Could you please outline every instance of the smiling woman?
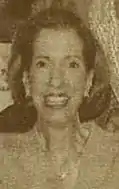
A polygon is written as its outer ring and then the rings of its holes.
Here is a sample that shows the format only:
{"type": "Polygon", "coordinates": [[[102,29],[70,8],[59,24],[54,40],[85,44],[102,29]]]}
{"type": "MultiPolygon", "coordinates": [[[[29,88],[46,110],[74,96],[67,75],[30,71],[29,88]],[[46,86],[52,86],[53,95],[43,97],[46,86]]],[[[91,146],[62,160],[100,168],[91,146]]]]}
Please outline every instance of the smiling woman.
{"type": "MultiPolygon", "coordinates": [[[[94,120],[81,123],[81,108],[85,105],[84,101],[85,97],[90,96],[94,84],[96,48],[94,39],[90,31],[76,15],[68,10],[51,7],[42,11],[33,17],[29,19],[19,28],[15,38],[12,50],[12,55],[9,64],[9,83],[15,103],[24,102],[26,108],[28,106],[25,91],[27,91],[30,98],[30,107],[34,113],[29,116],[28,124],[33,120],[29,131],[25,133],[1,135],[0,163],[2,172],[0,171],[1,186],[5,189],[21,189],[21,187],[25,189],[32,188],[51,189],[55,188],[60,189],[75,189],[80,187],[83,189],[101,188],[102,184],[110,178],[110,174],[118,152],[118,144],[114,133],[109,134],[97,125],[94,120]],[[28,85],[24,86],[22,81],[24,72],[27,72],[28,85]],[[15,60],[19,60],[19,63],[15,60]]],[[[26,117],[24,114],[24,121],[17,123],[15,128],[22,127],[22,123],[26,122],[26,117]]],[[[108,96],[101,87],[101,93],[103,92],[104,101],[108,96]]],[[[109,93],[110,88],[106,86],[109,93]]],[[[25,111],[28,113],[28,107],[25,111]]]]}
{"type": "MultiPolygon", "coordinates": [[[[32,63],[30,71],[31,85],[31,89],[32,97],[36,107],[37,111],[39,111],[38,115],[43,115],[43,112],[45,112],[45,120],[47,120],[46,115],[47,115],[49,121],[56,119],[59,119],[54,124],[58,126],[59,121],[62,121],[64,126],[65,119],[69,120],[72,116],[72,120],[77,111],[82,101],[83,96],[87,78],[86,77],[86,72],[85,63],[84,59],[82,55],[83,47],[83,43],[77,35],[75,31],[71,29],[42,29],[34,42],[33,47],[34,50],[33,55],[32,63]],[[41,63],[45,64],[43,67],[41,63]],[[63,116],[66,115],[66,117],[63,116]]],[[[93,81],[88,81],[91,82],[93,81]]]]}

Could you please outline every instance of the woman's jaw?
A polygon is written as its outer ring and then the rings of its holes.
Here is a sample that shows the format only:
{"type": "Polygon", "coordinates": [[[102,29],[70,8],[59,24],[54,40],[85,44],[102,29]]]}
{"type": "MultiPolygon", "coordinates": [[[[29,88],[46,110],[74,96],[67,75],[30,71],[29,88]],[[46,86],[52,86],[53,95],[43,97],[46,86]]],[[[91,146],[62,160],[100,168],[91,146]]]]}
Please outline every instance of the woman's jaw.
{"type": "Polygon", "coordinates": [[[56,114],[54,118],[55,119],[51,119],[51,116],[49,119],[44,116],[45,117],[39,116],[35,125],[36,131],[37,129],[37,134],[40,136],[39,134],[42,134],[44,136],[46,144],[46,148],[51,151],[53,151],[57,153],[59,151],[61,151],[61,153],[67,149],[73,148],[72,147],[72,143],[73,137],[75,133],[80,127],[80,122],[79,117],[77,112],[76,115],[69,118],[69,117],[62,119],[61,119],[58,114],[56,118],[56,114]]]}

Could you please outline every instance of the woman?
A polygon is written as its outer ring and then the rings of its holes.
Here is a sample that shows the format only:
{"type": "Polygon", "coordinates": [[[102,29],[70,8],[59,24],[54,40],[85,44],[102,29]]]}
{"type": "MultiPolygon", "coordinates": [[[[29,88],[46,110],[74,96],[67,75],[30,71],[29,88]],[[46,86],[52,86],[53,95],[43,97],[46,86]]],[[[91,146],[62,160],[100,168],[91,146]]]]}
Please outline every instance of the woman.
{"type": "MultiPolygon", "coordinates": [[[[24,134],[13,134],[1,135],[1,150],[0,163],[1,167],[0,176],[0,181],[1,188],[8,189],[30,188],[51,189],[55,188],[70,189],[78,189],[95,188],[106,189],[117,188],[118,175],[118,142],[116,133],[105,131],[93,121],[88,121],[82,124],[81,121],[82,108],[84,99],[91,94],[94,82],[94,73],[96,49],[93,37],[90,32],[76,15],[67,10],[50,8],[39,13],[27,21],[18,31],[16,35],[16,39],[13,46],[13,55],[9,64],[9,81],[11,89],[13,89],[13,98],[18,99],[23,102],[25,95],[23,84],[21,79],[25,70],[28,74],[28,84],[25,89],[31,98],[34,107],[37,113],[32,129],[24,134]],[[14,64],[15,57],[22,57],[18,64],[14,64]],[[14,86],[17,90],[14,91],[14,86]]],[[[16,127],[20,127],[20,121],[16,127]]],[[[26,118],[24,115],[24,122],[26,118]]]]}

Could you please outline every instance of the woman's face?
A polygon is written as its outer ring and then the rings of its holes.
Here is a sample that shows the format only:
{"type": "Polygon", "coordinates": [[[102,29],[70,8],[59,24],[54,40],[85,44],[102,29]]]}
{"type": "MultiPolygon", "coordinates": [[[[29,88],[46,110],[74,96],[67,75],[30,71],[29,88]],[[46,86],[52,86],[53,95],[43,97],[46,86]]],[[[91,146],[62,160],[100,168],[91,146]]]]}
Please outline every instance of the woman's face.
{"type": "Polygon", "coordinates": [[[37,35],[36,39],[33,44],[33,59],[30,72],[30,79],[31,93],[33,100],[35,106],[37,110],[39,116],[45,118],[45,120],[50,122],[54,121],[57,123],[61,122],[65,122],[67,120],[75,119],[74,118],[79,107],[82,102],[87,84],[87,79],[88,81],[82,50],[83,52],[83,41],[79,37],[76,32],[72,29],[42,29],[38,35],[37,35]]]}

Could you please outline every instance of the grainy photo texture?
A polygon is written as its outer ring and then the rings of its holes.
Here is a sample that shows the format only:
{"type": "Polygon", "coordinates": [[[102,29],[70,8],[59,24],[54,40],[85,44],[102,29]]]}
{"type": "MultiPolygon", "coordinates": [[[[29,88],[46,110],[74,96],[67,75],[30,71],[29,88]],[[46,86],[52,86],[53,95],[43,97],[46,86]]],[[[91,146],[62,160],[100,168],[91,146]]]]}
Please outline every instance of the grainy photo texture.
{"type": "Polygon", "coordinates": [[[119,9],[118,0],[31,0],[27,1],[21,0],[0,0],[0,22],[1,26],[0,31],[0,189],[119,189],[119,184],[119,99],[119,9]]]}

